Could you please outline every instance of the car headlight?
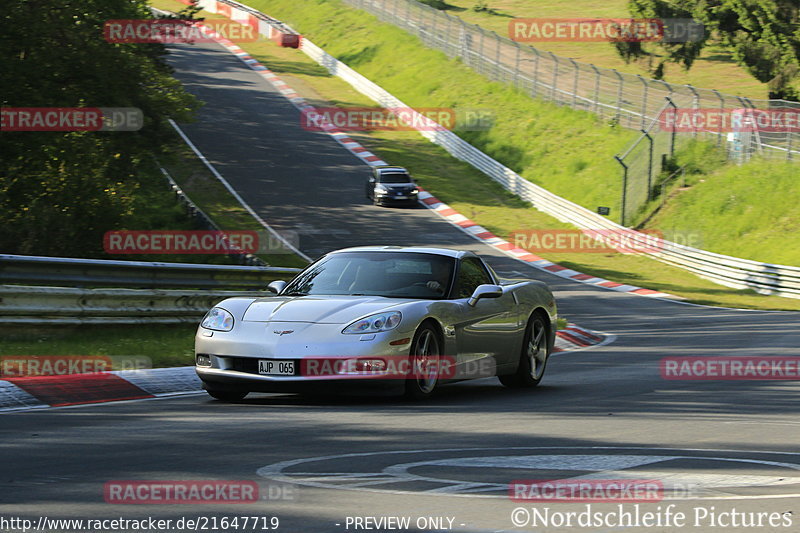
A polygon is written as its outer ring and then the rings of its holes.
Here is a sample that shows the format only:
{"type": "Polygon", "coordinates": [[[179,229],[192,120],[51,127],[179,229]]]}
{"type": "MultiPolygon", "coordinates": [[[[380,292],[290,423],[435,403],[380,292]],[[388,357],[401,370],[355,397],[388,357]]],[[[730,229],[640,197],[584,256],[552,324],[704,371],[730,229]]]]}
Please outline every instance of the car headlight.
{"type": "Polygon", "coordinates": [[[415,190],[410,191],[410,194],[418,194],[419,190],[417,189],[413,189],[415,190]]]}
{"type": "Polygon", "coordinates": [[[363,318],[347,326],[342,332],[345,334],[365,334],[391,330],[396,328],[401,322],[402,316],[399,311],[393,311],[373,315],[363,318]]]}
{"type": "Polygon", "coordinates": [[[375,191],[381,193],[387,193],[388,191],[388,189],[384,186],[380,184],[379,184],[375,186],[375,191]]]}
{"type": "Polygon", "coordinates": [[[213,307],[206,315],[201,323],[201,327],[208,329],[219,331],[229,331],[233,328],[234,320],[233,315],[224,309],[217,307],[213,307]]]}

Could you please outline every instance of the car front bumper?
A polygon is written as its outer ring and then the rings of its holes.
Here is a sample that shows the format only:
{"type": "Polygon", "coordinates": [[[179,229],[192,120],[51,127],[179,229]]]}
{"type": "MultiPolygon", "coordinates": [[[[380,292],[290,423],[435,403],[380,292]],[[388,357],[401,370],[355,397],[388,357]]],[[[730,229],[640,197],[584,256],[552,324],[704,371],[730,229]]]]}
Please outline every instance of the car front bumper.
{"type": "Polygon", "coordinates": [[[345,373],[333,374],[326,372],[312,375],[302,374],[306,362],[313,359],[333,362],[383,358],[390,360],[404,360],[409,356],[413,331],[390,331],[364,335],[346,335],[341,333],[342,324],[307,324],[305,328],[298,323],[240,322],[232,332],[209,331],[199,327],[195,340],[195,354],[209,356],[211,366],[196,366],[196,371],[206,388],[260,392],[312,392],[325,389],[340,388],[351,390],[369,390],[393,388],[402,383],[395,375],[345,373]],[[257,362],[262,359],[277,361],[295,361],[295,375],[284,376],[259,374],[257,362]],[[302,329],[302,334],[276,335],[273,330],[302,329]],[[403,341],[400,345],[389,343],[403,341]]]}

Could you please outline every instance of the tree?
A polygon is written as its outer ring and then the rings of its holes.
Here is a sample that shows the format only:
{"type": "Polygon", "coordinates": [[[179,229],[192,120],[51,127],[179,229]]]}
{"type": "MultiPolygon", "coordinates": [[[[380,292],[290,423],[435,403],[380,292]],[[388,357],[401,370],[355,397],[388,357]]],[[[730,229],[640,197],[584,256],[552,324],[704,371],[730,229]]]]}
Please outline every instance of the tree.
{"type": "Polygon", "coordinates": [[[175,138],[167,119],[190,120],[200,103],[183,89],[164,60],[166,48],[159,44],[118,44],[106,42],[103,35],[104,22],[113,19],[153,19],[145,0],[12,0],[4,4],[0,16],[4,30],[0,40],[0,58],[3,64],[0,89],[3,107],[134,107],[143,110],[144,127],[136,132],[21,132],[5,131],[0,134],[0,223],[6,229],[0,233],[0,250],[9,253],[35,253],[57,255],[100,255],[103,232],[118,227],[120,219],[129,214],[143,165],[151,164],[152,156],[175,147],[175,138]]]}
{"type": "MultiPolygon", "coordinates": [[[[629,9],[633,17],[654,18],[692,18],[705,25],[706,33],[704,38],[696,42],[684,43],[658,43],[657,47],[666,54],[651,70],[656,77],[661,77],[665,63],[678,63],[688,70],[710,40],[718,41],[731,51],[733,58],[758,80],[768,85],[770,98],[799,100],[798,82],[800,78],[800,4],[797,0],[629,0],[629,9]]],[[[645,50],[641,43],[615,43],[617,50],[626,61],[647,56],[652,61],[656,55],[645,50]]]]}

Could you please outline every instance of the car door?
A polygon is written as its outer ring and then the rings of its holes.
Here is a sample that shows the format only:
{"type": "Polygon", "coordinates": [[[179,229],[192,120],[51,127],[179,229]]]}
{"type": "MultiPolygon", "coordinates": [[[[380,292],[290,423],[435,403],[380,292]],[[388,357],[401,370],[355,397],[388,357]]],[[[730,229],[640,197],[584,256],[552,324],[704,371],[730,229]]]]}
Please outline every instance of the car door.
{"type": "Polygon", "coordinates": [[[456,342],[458,350],[458,364],[468,373],[475,369],[483,372],[497,365],[508,364],[513,357],[512,352],[519,329],[517,304],[513,294],[507,293],[498,298],[486,298],[478,300],[474,306],[468,305],[468,300],[478,286],[484,284],[493,284],[496,282],[478,257],[468,256],[460,260],[454,289],[454,297],[458,304],[456,331],[456,342]]]}

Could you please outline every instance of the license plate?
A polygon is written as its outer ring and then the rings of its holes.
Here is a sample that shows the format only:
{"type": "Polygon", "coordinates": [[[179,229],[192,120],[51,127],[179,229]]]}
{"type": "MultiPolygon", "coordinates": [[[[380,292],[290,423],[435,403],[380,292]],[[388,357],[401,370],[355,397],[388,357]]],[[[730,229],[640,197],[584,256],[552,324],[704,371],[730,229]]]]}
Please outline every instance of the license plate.
{"type": "Polygon", "coordinates": [[[399,195],[394,198],[399,199],[405,199],[409,198],[407,196],[399,195]]]}
{"type": "Polygon", "coordinates": [[[268,375],[272,375],[287,376],[295,374],[295,361],[271,360],[258,360],[258,368],[259,374],[268,375]]]}

